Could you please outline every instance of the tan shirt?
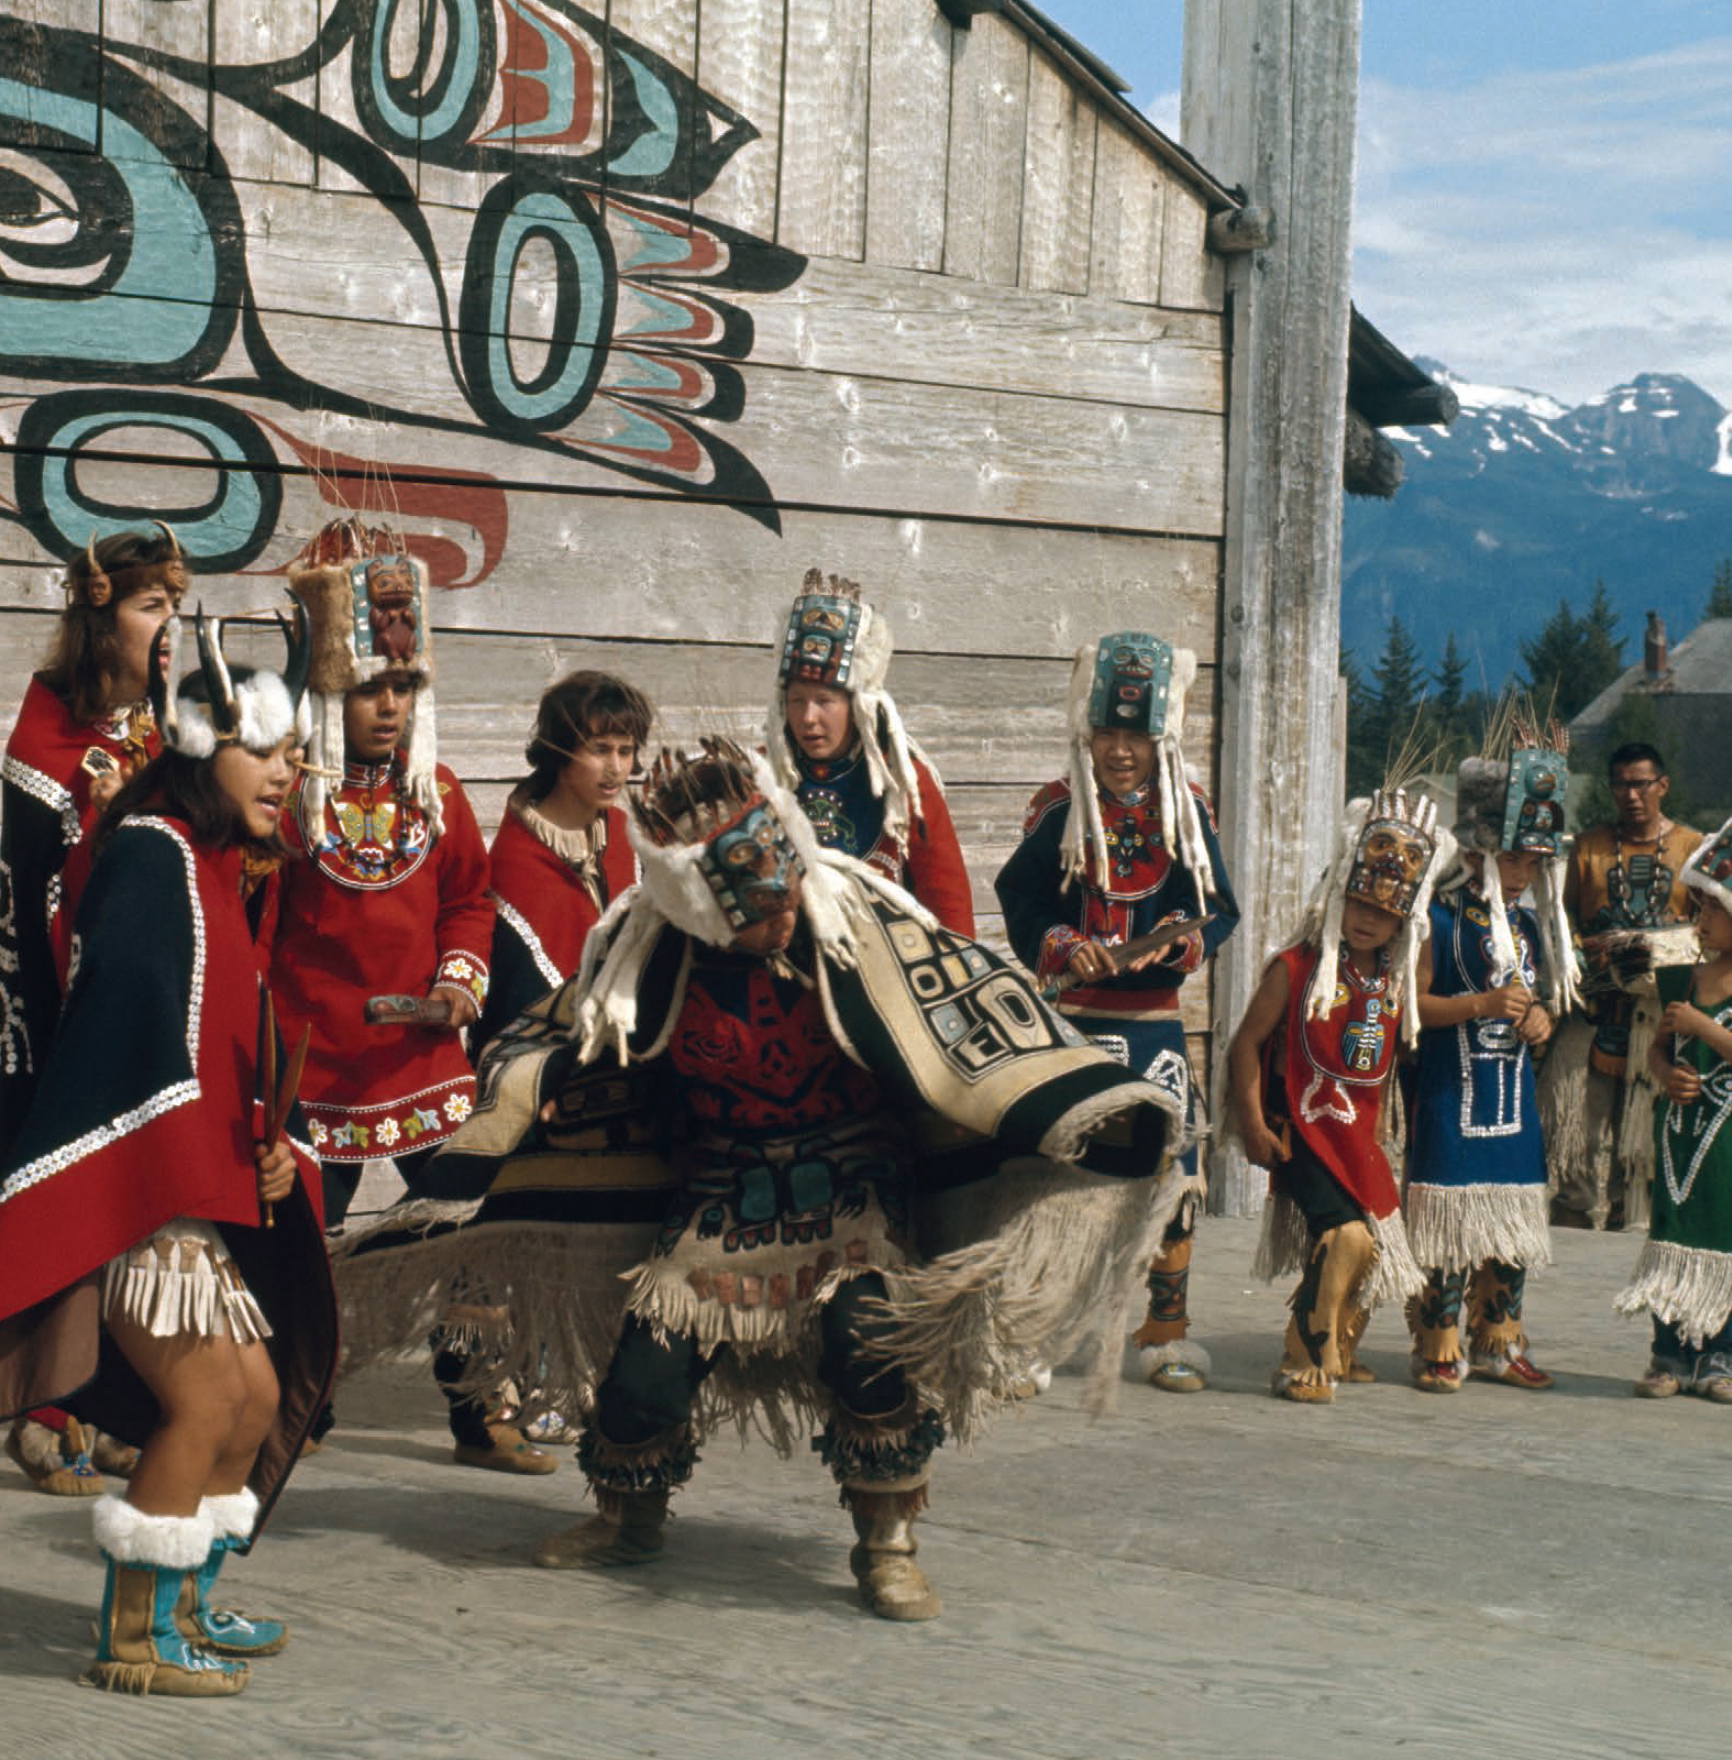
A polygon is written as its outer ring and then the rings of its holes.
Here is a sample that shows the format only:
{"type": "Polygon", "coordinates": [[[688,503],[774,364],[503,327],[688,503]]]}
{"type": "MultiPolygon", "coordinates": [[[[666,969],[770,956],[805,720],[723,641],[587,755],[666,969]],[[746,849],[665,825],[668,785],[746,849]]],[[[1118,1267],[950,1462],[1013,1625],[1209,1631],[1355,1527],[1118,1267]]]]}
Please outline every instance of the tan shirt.
{"type": "Polygon", "coordinates": [[[1686,892],[1678,879],[1686,861],[1701,841],[1702,833],[1684,825],[1667,825],[1658,841],[1621,838],[1616,827],[1605,823],[1579,833],[1566,870],[1565,904],[1578,932],[1585,936],[1616,928],[1643,927],[1683,920],[1688,914],[1686,892]]]}

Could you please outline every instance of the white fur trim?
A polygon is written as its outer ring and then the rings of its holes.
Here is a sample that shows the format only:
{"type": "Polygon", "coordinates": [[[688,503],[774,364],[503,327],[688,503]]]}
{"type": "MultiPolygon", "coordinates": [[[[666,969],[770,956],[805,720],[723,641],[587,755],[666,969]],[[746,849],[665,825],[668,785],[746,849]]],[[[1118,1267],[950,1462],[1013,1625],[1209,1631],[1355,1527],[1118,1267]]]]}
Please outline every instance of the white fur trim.
{"type": "Polygon", "coordinates": [[[1723,839],[1732,834],[1732,819],[1728,819],[1716,832],[1705,836],[1685,863],[1680,875],[1681,882],[1686,888],[1714,899],[1728,912],[1732,912],[1732,889],[1710,878],[1703,870],[1703,863],[1708,853],[1723,839]]]}
{"type": "Polygon", "coordinates": [[[1163,1344],[1142,1346],[1139,1351],[1140,1366],[1145,1379],[1157,1369],[1167,1365],[1182,1365],[1193,1369],[1206,1379],[1212,1372],[1212,1362],[1208,1351],[1201,1345],[1187,1338],[1171,1341],[1163,1344]]]}
{"type": "MultiPolygon", "coordinates": [[[[628,1058],[628,1040],[636,1028],[636,997],[642,973],[663,928],[670,924],[710,946],[727,946],[735,934],[698,865],[700,845],[659,846],[628,816],[628,834],[639,861],[641,880],[614,901],[587,938],[579,966],[579,1005],[573,1032],[583,1062],[591,1062],[611,1045],[622,1064],[628,1058]]],[[[900,889],[853,858],[819,847],[811,826],[791,795],[778,785],[766,760],[754,753],[751,764],[754,781],[785,828],[805,868],[800,907],[823,961],[846,968],[855,964],[856,932],[851,918],[860,907],[849,884],[850,877],[884,893],[928,928],[936,926],[931,914],[900,889]]],[[[678,1013],[678,996],[666,1019],[669,1032],[678,1013]]],[[[644,1049],[646,1058],[662,1050],[660,1043],[644,1049]]]]}
{"type": "Polygon", "coordinates": [[[147,1513],[116,1496],[103,1496],[97,1500],[92,1513],[94,1536],[101,1551],[119,1563],[152,1565],[165,1568],[188,1570],[204,1565],[211,1551],[215,1538],[211,1517],[204,1508],[192,1516],[160,1516],[147,1513]]]}
{"type": "Polygon", "coordinates": [[[244,1488],[236,1493],[205,1497],[201,1502],[201,1513],[208,1515],[212,1524],[214,1538],[246,1539],[250,1536],[258,1520],[259,1504],[257,1496],[250,1489],[244,1488]]]}

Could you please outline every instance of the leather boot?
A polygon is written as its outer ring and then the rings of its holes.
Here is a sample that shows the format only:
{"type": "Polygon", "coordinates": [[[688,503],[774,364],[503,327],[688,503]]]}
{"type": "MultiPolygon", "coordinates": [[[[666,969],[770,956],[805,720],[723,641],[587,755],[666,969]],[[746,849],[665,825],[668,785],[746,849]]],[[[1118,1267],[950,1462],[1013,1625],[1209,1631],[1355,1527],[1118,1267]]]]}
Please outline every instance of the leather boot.
{"type": "Polygon", "coordinates": [[[107,1569],[95,1657],[83,1680],[108,1691],[183,1697],[224,1697],[241,1692],[248,1682],[246,1664],[226,1660],[187,1640],[174,1619],[187,1575],[209,1555],[213,1536],[209,1516],[153,1516],[113,1497],[103,1497],[94,1508],[94,1526],[107,1569]]]}
{"type": "Polygon", "coordinates": [[[207,1647],[219,1655],[250,1659],[273,1655],[282,1650],[289,1639],[286,1625],[279,1620],[249,1617],[231,1610],[212,1608],[209,1597],[225,1557],[245,1544],[257,1522],[258,1498],[248,1489],[238,1493],[203,1499],[200,1510],[212,1519],[214,1537],[210,1553],[199,1567],[186,1575],[175,1610],[176,1626],[189,1642],[207,1647]]]}
{"type": "Polygon", "coordinates": [[[1329,1403],[1344,1370],[1343,1331],[1378,1255],[1377,1243],[1365,1223],[1349,1222],[1323,1232],[1313,1244],[1299,1286],[1295,1292],[1281,1360],[1272,1385],[1277,1396],[1302,1403],[1329,1403]]]}
{"type": "Polygon", "coordinates": [[[1150,1297],[1146,1317],[1132,1338],[1139,1349],[1143,1370],[1151,1386],[1170,1392],[1202,1391],[1206,1386],[1212,1365],[1205,1349],[1188,1338],[1188,1278],[1193,1249],[1192,1233],[1169,1234],[1159,1253],[1150,1263],[1146,1279],[1150,1297]]]}
{"type": "Polygon", "coordinates": [[[1410,1368],[1415,1386],[1424,1392],[1452,1394],[1459,1391],[1466,1374],[1466,1362],[1460,1339],[1460,1315],[1464,1282],[1461,1271],[1447,1272],[1433,1268],[1421,1293],[1408,1300],[1406,1318],[1415,1344],[1410,1368]]]}
{"type": "Polygon", "coordinates": [[[937,1618],[943,1608],[938,1594],[914,1560],[919,1548],[912,1531],[915,1514],[927,1504],[926,1484],[904,1490],[887,1492],[856,1485],[843,1486],[843,1499],[851,1513],[857,1541],[850,1553],[850,1563],[862,1601],[877,1617],[912,1623],[937,1618]]]}
{"type": "Polygon", "coordinates": [[[14,1420],[6,1440],[6,1451],[41,1492],[58,1496],[98,1496],[107,1489],[87,1450],[87,1433],[75,1419],[68,1419],[64,1431],[58,1433],[33,1417],[24,1414],[14,1420]]]}
{"type": "Polygon", "coordinates": [[[535,1565],[559,1569],[597,1569],[640,1564],[658,1557],[665,1544],[664,1530],[671,1492],[689,1480],[699,1458],[694,1433],[687,1424],[635,1444],[617,1444],[605,1436],[594,1422],[585,1422],[578,1441],[577,1458],[596,1498],[597,1514],[538,1543],[531,1554],[535,1565]]]}
{"type": "Polygon", "coordinates": [[[1468,1286],[1471,1375],[1531,1391],[1545,1390],[1553,1385],[1553,1377],[1533,1364],[1527,1356],[1528,1342],[1522,1323],[1525,1268],[1490,1259],[1475,1268],[1468,1286]]]}
{"type": "Polygon", "coordinates": [[[1358,1357],[1358,1346],[1369,1324],[1370,1310],[1351,1302],[1340,1326],[1340,1345],[1343,1364],[1342,1381],[1351,1384],[1373,1384],[1377,1378],[1375,1372],[1358,1357]]]}
{"type": "Polygon", "coordinates": [[[586,1520],[540,1541],[532,1551],[533,1563],[546,1569],[603,1569],[649,1562],[662,1553],[670,1492],[666,1487],[650,1491],[612,1492],[596,1486],[597,1513],[586,1520]]]}

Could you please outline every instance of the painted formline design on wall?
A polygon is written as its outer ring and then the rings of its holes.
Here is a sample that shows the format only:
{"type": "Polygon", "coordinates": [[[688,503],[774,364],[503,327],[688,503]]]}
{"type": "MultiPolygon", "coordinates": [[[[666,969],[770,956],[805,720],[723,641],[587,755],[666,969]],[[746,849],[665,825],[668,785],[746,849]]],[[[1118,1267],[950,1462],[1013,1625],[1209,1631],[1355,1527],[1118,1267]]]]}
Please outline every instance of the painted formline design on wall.
{"type": "Polygon", "coordinates": [[[805,258],[698,215],[693,205],[757,129],[669,64],[567,0],[443,0],[424,23],[409,0],[334,0],[311,42],[290,57],[251,65],[212,64],[83,32],[0,18],[0,89],[0,295],[0,371],[24,393],[0,406],[0,428],[14,450],[0,508],[54,556],[151,512],[173,520],[201,570],[279,567],[320,510],[284,502],[392,508],[440,585],[474,584],[495,569],[507,545],[511,481],[584,484],[630,479],[667,492],[729,502],[777,530],[776,498],[760,469],[718,431],[741,415],[754,328],[730,293],[785,289],[803,273],[805,258]],[[203,121],[209,93],[342,173],[362,194],[235,181],[203,121]],[[373,273],[390,263],[401,277],[394,306],[426,314],[420,323],[351,309],[329,264],[333,250],[373,273]],[[101,459],[171,457],[203,468],[151,473],[153,498],[188,482],[186,505],[138,507],[121,464],[101,459]],[[414,527],[433,505],[477,534],[472,548],[414,527]],[[464,207],[422,201],[419,183],[436,170],[465,195],[464,207]],[[268,309],[257,288],[283,279],[295,275],[297,312],[268,309]],[[315,77],[318,108],[289,92],[315,77]]]}

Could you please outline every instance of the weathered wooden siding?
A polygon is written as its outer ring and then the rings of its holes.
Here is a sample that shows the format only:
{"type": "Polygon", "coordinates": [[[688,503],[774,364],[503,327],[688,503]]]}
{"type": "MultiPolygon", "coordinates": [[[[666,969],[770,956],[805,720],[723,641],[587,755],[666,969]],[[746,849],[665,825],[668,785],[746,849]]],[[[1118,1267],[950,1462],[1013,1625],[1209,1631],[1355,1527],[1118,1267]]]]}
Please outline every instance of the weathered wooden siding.
{"type": "Polygon", "coordinates": [[[606,663],[646,685],[674,736],[716,719],[755,728],[769,685],[768,642],[802,570],[813,564],[855,575],[893,620],[900,653],[891,682],[949,782],[984,913],[1029,792],[1061,763],[1060,701],[1069,652],[1108,627],[1146,624],[1199,651],[1189,750],[1213,782],[1224,427],[1220,270],[1203,248],[1206,199],[1009,21],[989,15],[960,33],[919,0],[500,0],[58,0],[13,4],[0,24],[0,162],[20,193],[0,218],[0,701],[15,703],[57,606],[56,561],[87,537],[155,512],[176,521],[198,560],[197,591],[213,609],[253,610],[316,524],[350,504],[390,514],[436,579],[442,748],[495,820],[536,694],[572,664],[606,663]]]}

